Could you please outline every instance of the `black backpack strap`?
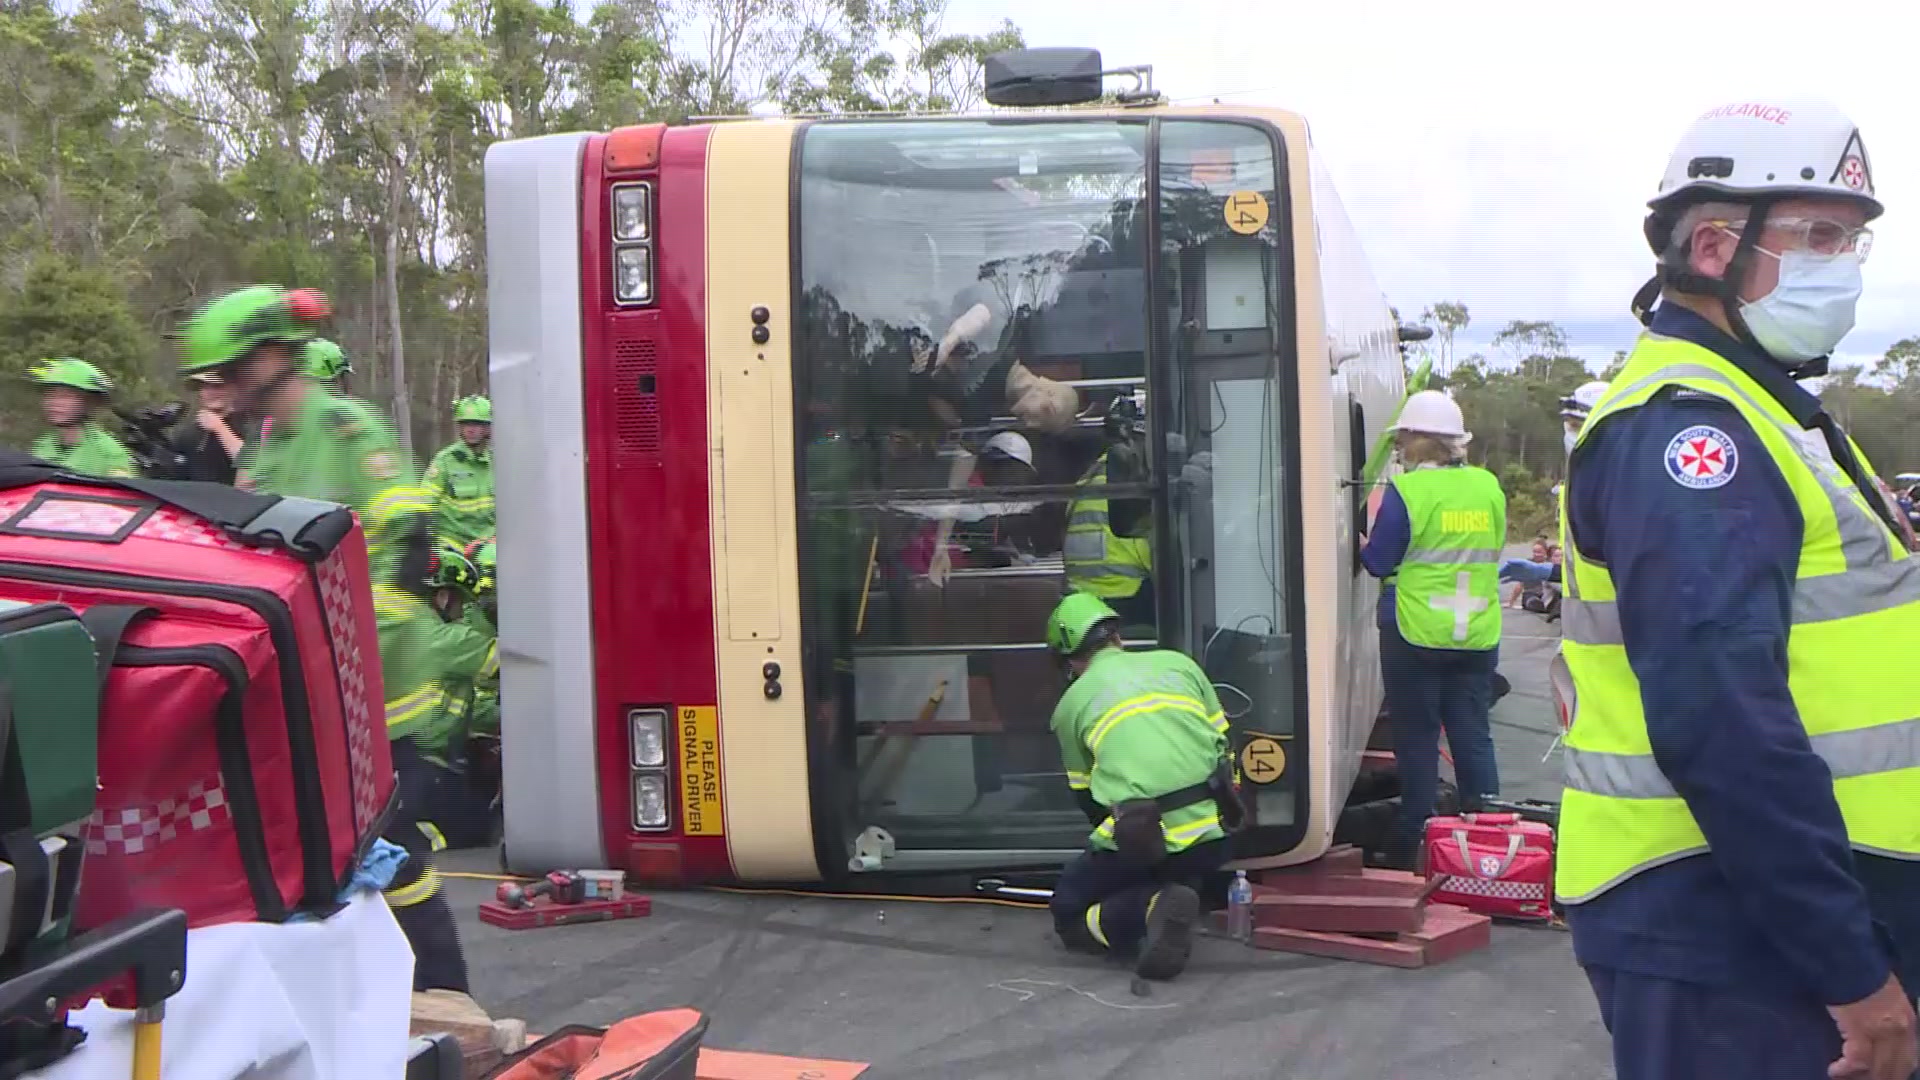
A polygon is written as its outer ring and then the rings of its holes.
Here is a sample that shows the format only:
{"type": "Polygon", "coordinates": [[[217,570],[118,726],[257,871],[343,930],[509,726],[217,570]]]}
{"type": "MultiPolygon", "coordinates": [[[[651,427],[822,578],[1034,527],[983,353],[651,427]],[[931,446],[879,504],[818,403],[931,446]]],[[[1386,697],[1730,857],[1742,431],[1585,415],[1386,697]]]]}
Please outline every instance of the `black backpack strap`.
{"type": "Polygon", "coordinates": [[[104,694],[124,632],[133,621],[145,615],[154,614],[154,608],[137,605],[97,605],[86,610],[79,619],[94,639],[98,672],[98,686],[104,694]]]}
{"type": "Polygon", "coordinates": [[[317,500],[258,494],[219,484],[190,481],[103,477],[69,472],[52,463],[16,451],[0,450],[0,490],[51,482],[115,489],[135,493],[190,513],[255,544],[284,549],[307,561],[318,561],[331,553],[352,527],[352,513],[341,505],[317,500]]]}

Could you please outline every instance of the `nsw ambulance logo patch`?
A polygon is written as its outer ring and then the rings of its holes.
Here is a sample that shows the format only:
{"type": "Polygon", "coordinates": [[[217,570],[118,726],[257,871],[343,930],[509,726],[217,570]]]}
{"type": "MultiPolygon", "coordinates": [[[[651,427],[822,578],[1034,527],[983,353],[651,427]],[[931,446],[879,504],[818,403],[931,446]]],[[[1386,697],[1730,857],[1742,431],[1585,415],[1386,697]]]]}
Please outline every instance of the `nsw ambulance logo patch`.
{"type": "Polygon", "coordinates": [[[1707,490],[1723,486],[1734,477],[1737,467],[1737,451],[1731,438],[1718,428],[1705,425],[1696,425],[1683,430],[1670,441],[1665,452],[1665,466],[1671,478],[1681,486],[1697,490],[1707,490]]]}

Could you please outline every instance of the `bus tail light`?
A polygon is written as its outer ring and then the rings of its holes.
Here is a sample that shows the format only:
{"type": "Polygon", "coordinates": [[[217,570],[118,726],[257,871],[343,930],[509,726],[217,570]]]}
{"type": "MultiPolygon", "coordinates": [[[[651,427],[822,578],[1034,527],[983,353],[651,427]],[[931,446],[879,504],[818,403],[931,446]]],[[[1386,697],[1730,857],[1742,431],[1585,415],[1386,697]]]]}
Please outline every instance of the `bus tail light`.
{"type": "Polygon", "coordinates": [[[632,827],[637,831],[665,831],[671,824],[668,795],[670,790],[665,742],[666,710],[637,708],[628,710],[630,753],[632,827]]]}

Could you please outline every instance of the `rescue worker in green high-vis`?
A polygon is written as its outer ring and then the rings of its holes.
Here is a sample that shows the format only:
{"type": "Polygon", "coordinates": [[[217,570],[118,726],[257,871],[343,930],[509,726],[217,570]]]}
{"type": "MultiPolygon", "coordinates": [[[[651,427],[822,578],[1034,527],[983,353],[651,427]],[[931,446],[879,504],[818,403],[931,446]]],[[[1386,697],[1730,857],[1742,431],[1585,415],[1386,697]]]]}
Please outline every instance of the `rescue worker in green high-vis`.
{"type": "Polygon", "coordinates": [[[1148,479],[1140,411],[1131,398],[1124,397],[1114,400],[1105,419],[1106,448],[1077,483],[1081,493],[1070,503],[1063,553],[1067,591],[1097,596],[1114,609],[1128,626],[1153,626],[1157,624],[1152,576],[1151,502],[1141,497],[1109,499],[1104,489],[1111,484],[1137,483],[1148,479]]]}
{"type": "Polygon", "coordinates": [[[424,812],[453,847],[482,846],[490,840],[492,791],[476,794],[470,781],[470,738],[498,736],[499,724],[497,685],[499,669],[495,627],[478,603],[482,574],[457,548],[441,547],[430,575],[412,588],[376,586],[374,597],[378,619],[402,639],[398,653],[416,660],[401,671],[386,674],[389,736],[409,741],[422,764],[402,798],[418,798],[424,812]],[[420,617],[420,601],[427,603],[435,618],[430,621],[420,617]]]}
{"type": "Polygon", "coordinates": [[[1199,890],[1206,876],[1219,870],[1230,856],[1228,832],[1241,824],[1241,810],[1227,758],[1228,724],[1210,680],[1192,659],[1175,651],[1128,652],[1121,646],[1121,616],[1097,597],[1080,592],[1066,597],[1048,618],[1046,642],[1062,663],[1070,684],[1053,712],[1051,725],[1060,746],[1067,782],[1094,827],[1085,850],[1063,869],[1049,904],[1057,933],[1069,949],[1132,959],[1141,978],[1170,979],[1185,969],[1200,908],[1199,890]]]}
{"type": "Polygon", "coordinates": [[[129,478],[137,476],[136,464],[125,446],[94,419],[112,389],[112,382],[97,366],[79,359],[65,358],[40,361],[28,374],[32,382],[42,388],[43,418],[50,429],[36,440],[31,451],[34,456],[74,472],[110,477],[129,478]]]}
{"type": "Polygon", "coordinates": [[[493,416],[490,400],[478,395],[461,398],[453,407],[458,440],[437,453],[428,465],[423,485],[435,495],[436,525],[440,541],[462,548],[480,538],[495,535],[495,502],[490,440],[493,416]]]}
{"type": "Polygon", "coordinates": [[[337,343],[327,339],[315,338],[305,344],[302,359],[302,371],[305,376],[322,384],[328,389],[337,393],[345,393],[344,377],[353,371],[351,362],[337,343]]]}
{"type": "Polygon", "coordinates": [[[1377,617],[1387,708],[1402,789],[1400,815],[1388,850],[1388,862],[1410,870],[1438,797],[1440,740],[1443,730],[1452,753],[1462,806],[1471,811],[1499,790],[1489,719],[1502,625],[1498,574],[1506,532],[1506,501],[1496,476],[1463,460],[1470,437],[1459,406],[1442,391],[1429,390],[1410,395],[1392,429],[1402,470],[1393,477],[1380,502],[1360,559],[1369,572],[1384,580],[1377,617]]]}
{"type": "Polygon", "coordinates": [[[431,558],[431,499],[415,482],[412,468],[385,420],[367,403],[334,394],[306,373],[304,350],[330,312],[326,298],[316,291],[261,285],[226,294],[201,309],[183,328],[182,375],[214,371],[241,390],[248,411],[267,418],[261,438],[244,448],[236,486],[268,493],[327,500],[351,506],[363,524],[368,550],[386,694],[388,730],[399,787],[398,806],[385,838],[407,849],[410,856],[384,894],[414,950],[414,989],[468,990],[467,970],[457,932],[431,854],[444,845],[436,828],[421,813],[417,790],[426,767],[411,738],[420,720],[408,710],[413,689],[434,679],[440,619],[429,605],[402,586],[425,578],[431,558]]]}

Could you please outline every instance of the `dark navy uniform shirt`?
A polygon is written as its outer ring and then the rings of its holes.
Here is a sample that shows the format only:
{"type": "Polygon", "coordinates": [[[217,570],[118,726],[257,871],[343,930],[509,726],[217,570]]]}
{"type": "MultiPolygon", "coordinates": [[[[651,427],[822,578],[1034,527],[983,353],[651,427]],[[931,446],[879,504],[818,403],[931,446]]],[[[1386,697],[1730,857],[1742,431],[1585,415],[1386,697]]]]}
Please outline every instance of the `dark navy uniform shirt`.
{"type": "MultiPolygon", "coordinates": [[[[1395,574],[1409,547],[1411,539],[1411,522],[1405,503],[1396,486],[1388,484],[1360,555],[1363,566],[1372,576],[1383,579],[1395,574]]],[[[1396,597],[1394,584],[1386,581],[1382,586],[1376,613],[1377,624],[1381,630],[1397,630],[1396,597]]]]}
{"type": "MultiPolygon", "coordinates": [[[[1701,825],[1712,851],[1638,874],[1567,913],[1579,962],[1642,974],[1841,1005],[1878,990],[1889,974],[1893,939],[1869,914],[1868,881],[1881,913],[1920,905],[1920,864],[1854,854],[1849,847],[1829,772],[1812,750],[1788,689],[1786,649],[1803,524],[1796,500],[1768,451],[1733,405],[1692,391],[1669,387],[1641,406],[1602,419],[1576,451],[1568,495],[1568,525],[1582,556],[1610,568],[1629,660],[1639,682],[1654,757],[1701,825]],[[1680,433],[1699,424],[1722,432],[1734,450],[1719,485],[1683,484],[1670,469],[1667,450],[1680,433]]],[[[1653,331],[1705,346],[1750,374],[1810,430],[1830,429],[1828,444],[1849,475],[1865,475],[1814,397],[1774,362],[1751,351],[1694,313],[1668,303],[1653,316],[1653,331]]]]}

